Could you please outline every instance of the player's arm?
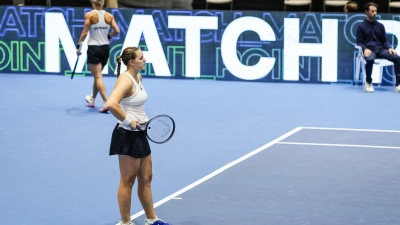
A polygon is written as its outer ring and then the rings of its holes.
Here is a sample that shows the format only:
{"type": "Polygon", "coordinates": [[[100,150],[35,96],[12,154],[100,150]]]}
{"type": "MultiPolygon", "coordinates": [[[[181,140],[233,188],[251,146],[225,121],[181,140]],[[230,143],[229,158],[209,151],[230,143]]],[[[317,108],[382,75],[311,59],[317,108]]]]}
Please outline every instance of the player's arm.
{"type": "Polygon", "coordinates": [[[108,39],[110,39],[115,36],[119,34],[120,32],[119,26],[117,24],[114,18],[111,14],[108,13],[108,17],[110,18],[107,18],[108,22],[112,28],[114,30],[108,35],[108,39]]]}
{"type": "Polygon", "coordinates": [[[134,88],[133,84],[129,77],[125,76],[119,76],[119,77],[116,82],[114,89],[110,95],[107,101],[107,106],[112,114],[125,125],[130,125],[132,129],[136,129],[137,126],[140,126],[139,121],[134,118],[129,118],[125,113],[120,106],[120,103],[123,98],[128,94],[128,92],[134,88]]]}
{"type": "Polygon", "coordinates": [[[78,42],[76,48],[77,50],[77,54],[80,55],[80,47],[81,43],[85,40],[88,34],[90,28],[91,22],[90,23],[91,13],[89,12],[88,11],[85,15],[85,17],[84,26],[78,42]]]}

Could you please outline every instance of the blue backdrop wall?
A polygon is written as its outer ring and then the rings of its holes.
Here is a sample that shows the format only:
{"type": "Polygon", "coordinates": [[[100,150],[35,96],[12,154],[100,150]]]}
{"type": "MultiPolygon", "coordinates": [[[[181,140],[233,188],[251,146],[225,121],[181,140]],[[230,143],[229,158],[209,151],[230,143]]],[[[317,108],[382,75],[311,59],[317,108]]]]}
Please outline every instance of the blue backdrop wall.
{"type": "MultiPolygon", "coordinates": [[[[281,12],[232,11],[190,11],[143,9],[105,9],[113,14],[121,30],[121,34],[112,39],[110,61],[103,71],[104,75],[114,75],[116,66],[115,59],[125,46],[138,46],[143,50],[148,63],[141,75],[151,77],[168,77],[182,79],[242,80],[266,82],[309,82],[313,83],[338,82],[352,82],[355,69],[355,58],[358,51],[354,48],[357,25],[365,19],[364,14],[281,12]]],[[[0,73],[52,74],[69,75],[76,61],[75,46],[83,27],[84,15],[90,8],[28,7],[0,7],[0,73]]],[[[400,28],[400,16],[393,14],[382,14],[377,17],[386,27],[389,42],[397,48],[397,38],[400,28]]],[[[90,75],[86,62],[86,53],[79,58],[77,69],[78,76],[90,75]]],[[[390,70],[384,70],[384,82],[388,83],[392,81],[390,70]]],[[[84,53],[87,46],[83,46],[84,53]]]]}

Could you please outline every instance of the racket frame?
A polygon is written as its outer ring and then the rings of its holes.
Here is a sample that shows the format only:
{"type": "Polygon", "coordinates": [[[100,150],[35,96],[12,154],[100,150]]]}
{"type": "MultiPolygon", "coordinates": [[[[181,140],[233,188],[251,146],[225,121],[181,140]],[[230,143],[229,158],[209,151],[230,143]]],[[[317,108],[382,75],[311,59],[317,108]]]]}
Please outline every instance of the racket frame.
{"type": "Polygon", "coordinates": [[[137,127],[137,129],[145,133],[146,137],[151,141],[155,143],[160,144],[164,143],[170,140],[172,137],[174,133],[175,129],[175,122],[172,117],[169,116],[164,114],[160,114],[162,115],[158,115],[152,118],[148,121],[144,123],[140,123],[141,127],[137,127]],[[147,133],[148,125],[149,124],[156,119],[160,117],[167,117],[171,120],[173,125],[172,127],[172,131],[168,138],[165,140],[161,142],[155,141],[151,139],[147,133]],[[144,126],[145,126],[145,129],[141,128],[144,126]]]}

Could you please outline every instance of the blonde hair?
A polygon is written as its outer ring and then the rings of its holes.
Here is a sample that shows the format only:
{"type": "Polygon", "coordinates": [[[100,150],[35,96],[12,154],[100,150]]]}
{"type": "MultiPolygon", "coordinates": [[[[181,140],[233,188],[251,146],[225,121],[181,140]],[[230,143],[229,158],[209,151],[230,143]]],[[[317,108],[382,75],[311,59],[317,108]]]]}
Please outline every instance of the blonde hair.
{"type": "Polygon", "coordinates": [[[90,1],[95,3],[97,5],[103,7],[104,5],[104,0],[90,0],[90,1]]]}
{"type": "Polygon", "coordinates": [[[134,59],[135,59],[137,55],[136,56],[136,51],[140,49],[136,47],[128,47],[124,49],[121,55],[116,57],[117,65],[117,78],[120,74],[121,60],[126,65],[128,64],[129,60],[134,59]]]}

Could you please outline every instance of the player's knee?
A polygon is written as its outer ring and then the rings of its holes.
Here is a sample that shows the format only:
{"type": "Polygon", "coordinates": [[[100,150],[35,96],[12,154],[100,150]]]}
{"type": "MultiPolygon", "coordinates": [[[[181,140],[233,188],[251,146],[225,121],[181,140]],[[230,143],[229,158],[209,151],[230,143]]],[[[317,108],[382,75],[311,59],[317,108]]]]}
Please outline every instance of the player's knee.
{"type": "Polygon", "coordinates": [[[150,185],[150,184],[152,180],[152,174],[145,174],[147,175],[138,176],[138,183],[142,185],[150,185]]]}
{"type": "Polygon", "coordinates": [[[121,177],[120,182],[120,184],[126,187],[132,187],[134,185],[135,179],[137,177],[121,177]]]}

